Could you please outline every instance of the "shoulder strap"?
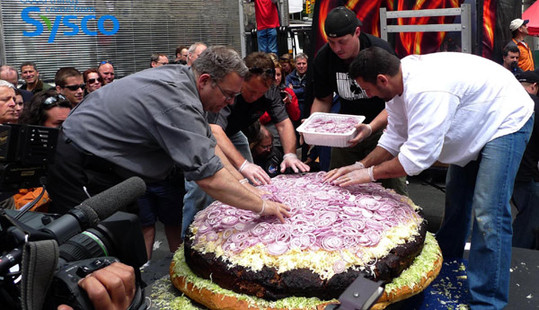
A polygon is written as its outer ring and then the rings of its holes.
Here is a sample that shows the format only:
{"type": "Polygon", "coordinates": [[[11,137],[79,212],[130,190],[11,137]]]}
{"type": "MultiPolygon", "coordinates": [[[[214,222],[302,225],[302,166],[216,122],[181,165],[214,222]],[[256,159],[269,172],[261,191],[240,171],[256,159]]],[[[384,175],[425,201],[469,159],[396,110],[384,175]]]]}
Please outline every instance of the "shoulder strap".
{"type": "Polygon", "coordinates": [[[22,262],[21,301],[23,310],[38,310],[42,309],[45,299],[47,291],[52,281],[54,273],[57,268],[59,254],[58,243],[54,240],[44,240],[42,241],[30,242],[26,243],[24,248],[22,262]]]}

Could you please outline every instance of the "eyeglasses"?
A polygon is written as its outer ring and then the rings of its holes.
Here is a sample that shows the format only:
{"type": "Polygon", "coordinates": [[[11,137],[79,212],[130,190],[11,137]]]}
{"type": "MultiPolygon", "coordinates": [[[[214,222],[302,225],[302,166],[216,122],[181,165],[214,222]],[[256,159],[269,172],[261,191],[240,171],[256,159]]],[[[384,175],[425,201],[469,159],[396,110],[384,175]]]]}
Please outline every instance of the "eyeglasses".
{"type": "Polygon", "coordinates": [[[92,84],[96,82],[98,82],[102,83],[102,80],[99,78],[92,78],[87,80],[88,84],[92,84]]]}
{"type": "Polygon", "coordinates": [[[167,65],[170,63],[168,62],[156,62],[158,64],[163,65],[167,65]]]}
{"type": "Polygon", "coordinates": [[[61,88],[66,88],[72,91],[75,91],[79,89],[80,87],[80,89],[84,89],[86,85],[83,83],[84,84],[74,85],[67,85],[61,88]]]}
{"type": "Polygon", "coordinates": [[[55,104],[60,101],[65,101],[67,100],[63,95],[59,94],[54,96],[49,97],[43,101],[42,105],[47,106],[49,106],[55,104]]]}
{"type": "Polygon", "coordinates": [[[265,74],[267,76],[272,78],[273,80],[275,77],[275,70],[274,68],[270,68],[266,69],[255,67],[251,67],[253,68],[249,68],[249,72],[259,75],[265,74]]]}
{"type": "Polygon", "coordinates": [[[234,99],[242,93],[240,92],[232,94],[228,94],[218,85],[220,84],[215,83],[215,84],[221,92],[225,97],[225,101],[229,101],[234,99]]]}

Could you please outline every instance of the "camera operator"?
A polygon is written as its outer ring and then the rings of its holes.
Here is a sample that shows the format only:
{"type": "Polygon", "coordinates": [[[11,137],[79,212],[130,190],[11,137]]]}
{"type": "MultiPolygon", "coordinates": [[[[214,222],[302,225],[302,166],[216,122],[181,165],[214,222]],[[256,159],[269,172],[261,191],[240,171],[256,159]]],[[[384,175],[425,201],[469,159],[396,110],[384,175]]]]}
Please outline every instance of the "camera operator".
{"type": "Polygon", "coordinates": [[[253,162],[260,167],[272,178],[280,174],[280,164],[283,158],[283,154],[281,150],[274,145],[274,137],[270,131],[258,121],[247,128],[244,132],[248,139],[250,148],[253,158],[253,162]]]}
{"type": "Polygon", "coordinates": [[[238,181],[243,178],[224,158],[214,139],[206,119],[206,111],[217,112],[228,104],[232,104],[236,94],[240,92],[247,69],[239,55],[232,49],[215,46],[204,51],[191,67],[171,65],[148,69],[123,78],[88,95],[72,112],[64,123],[58,141],[55,163],[49,166],[49,192],[53,201],[49,211],[64,213],[88,197],[85,188],[90,195],[96,194],[131,176],[139,176],[147,182],[153,182],[165,179],[175,165],[182,169],[187,180],[193,180],[211,196],[228,204],[265,215],[275,215],[283,222],[289,207],[279,203],[262,200],[255,189],[238,181]]]}
{"type": "MultiPolygon", "coordinates": [[[[85,290],[95,309],[118,310],[123,310],[128,309],[134,297],[136,289],[135,280],[135,275],[133,267],[120,263],[114,263],[90,274],[86,277],[79,281],[78,286],[85,290]]],[[[72,306],[60,305],[57,310],[73,310],[72,306]]]]}

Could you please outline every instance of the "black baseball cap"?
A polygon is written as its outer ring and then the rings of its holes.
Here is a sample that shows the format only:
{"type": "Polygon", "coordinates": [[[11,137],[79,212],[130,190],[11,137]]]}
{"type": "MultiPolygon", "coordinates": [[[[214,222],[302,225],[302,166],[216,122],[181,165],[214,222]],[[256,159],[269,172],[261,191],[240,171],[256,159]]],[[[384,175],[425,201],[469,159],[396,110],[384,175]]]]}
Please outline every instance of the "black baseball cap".
{"type": "Polygon", "coordinates": [[[345,35],[354,33],[357,27],[362,26],[362,22],[357,18],[356,13],[349,9],[343,6],[339,6],[331,10],[328,14],[326,18],[324,27],[326,35],[331,38],[340,37],[345,35]]]}
{"type": "Polygon", "coordinates": [[[534,71],[527,71],[516,74],[516,77],[519,82],[538,83],[539,83],[539,73],[538,73],[534,71]]]}

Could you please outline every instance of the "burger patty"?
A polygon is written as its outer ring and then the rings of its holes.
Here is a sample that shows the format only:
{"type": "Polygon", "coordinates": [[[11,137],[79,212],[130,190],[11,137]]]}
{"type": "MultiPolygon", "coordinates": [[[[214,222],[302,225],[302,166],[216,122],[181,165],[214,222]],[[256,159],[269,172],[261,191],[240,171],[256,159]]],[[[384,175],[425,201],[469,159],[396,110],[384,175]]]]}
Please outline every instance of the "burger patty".
{"type": "Polygon", "coordinates": [[[359,276],[366,276],[372,279],[388,282],[399,276],[402,271],[410,266],[415,258],[421,251],[424,245],[426,230],[426,224],[424,220],[419,227],[419,233],[414,239],[394,248],[384,257],[373,263],[372,273],[359,270],[362,266],[356,266],[325,280],[309,269],[304,268],[290,270],[279,274],[275,268],[265,267],[258,271],[253,271],[241,266],[229,267],[229,263],[211,253],[201,253],[193,249],[193,240],[190,229],[185,239],[185,255],[186,263],[195,274],[202,278],[209,279],[223,288],[242,294],[246,294],[269,300],[276,300],[290,296],[307,297],[317,297],[323,300],[329,300],[337,297],[359,276]]]}

